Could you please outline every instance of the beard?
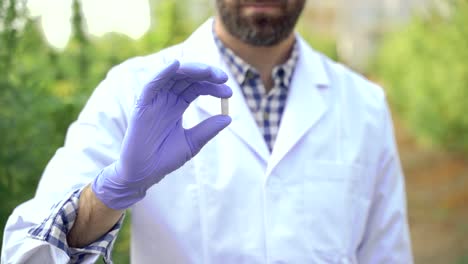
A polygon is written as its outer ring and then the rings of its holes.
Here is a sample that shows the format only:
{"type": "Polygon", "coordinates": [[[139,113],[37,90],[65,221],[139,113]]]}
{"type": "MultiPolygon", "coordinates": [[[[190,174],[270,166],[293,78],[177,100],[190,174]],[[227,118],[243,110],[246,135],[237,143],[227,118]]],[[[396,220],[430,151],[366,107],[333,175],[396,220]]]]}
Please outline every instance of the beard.
{"type": "Polygon", "coordinates": [[[275,0],[265,1],[231,0],[216,0],[218,14],[227,31],[235,37],[248,44],[256,46],[272,46],[277,44],[288,37],[293,31],[299,17],[304,7],[305,0],[275,0]],[[264,12],[259,12],[247,14],[242,14],[242,4],[256,3],[266,2],[272,3],[278,6],[281,12],[275,14],[264,12]]]}

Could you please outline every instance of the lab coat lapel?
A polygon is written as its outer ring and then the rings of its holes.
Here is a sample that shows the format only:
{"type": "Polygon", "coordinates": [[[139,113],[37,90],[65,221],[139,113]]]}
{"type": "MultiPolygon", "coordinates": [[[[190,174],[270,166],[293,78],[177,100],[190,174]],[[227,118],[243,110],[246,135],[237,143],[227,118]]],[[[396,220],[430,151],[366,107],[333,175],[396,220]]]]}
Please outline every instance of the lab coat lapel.
{"type": "MultiPolygon", "coordinates": [[[[241,90],[239,86],[235,81],[219,53],[216,45],[213,39],[212,30],[212,26],[213,20],[211,19],[206,22],[196,31],[192,35],[183,45],[184,55],[184,61],[201,62],[215,66],[220,67],[230,76],[227,84],[233,91],[233,95],[229,100],[229,114],[232,118],[233,122],[227,128],[234,133],[252,150],[266,163],[270,154],[258,127],[245,101],[241,90]]],[[[195,103],[198,108],[211,115],[217,115],[221,113],[220,100],[210,96],[202,96],[197,99],[195,103]]]]}
{"type": "Polygon", "coordinates": [[[325,113],[327,108],[327,104],[322,94],[327,91],[329,84],[329,80],[323,64],[323,57],[314,51],[298,36],[296,37],[299,42],[299,49],[300,55],[294,72],[286,105],[272,154],[267,166],[267,175],[269,175],[278,164],[308,131],[311,127],[315,125],[325,113]]]}

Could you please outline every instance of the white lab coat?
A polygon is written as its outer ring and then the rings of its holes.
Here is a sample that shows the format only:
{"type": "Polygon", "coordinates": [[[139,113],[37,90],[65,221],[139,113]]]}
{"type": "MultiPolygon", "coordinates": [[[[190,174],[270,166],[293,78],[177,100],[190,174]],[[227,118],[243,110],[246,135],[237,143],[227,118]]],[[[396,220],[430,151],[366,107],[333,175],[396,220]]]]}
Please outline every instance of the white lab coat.
{"type": "MultiPolygon", "coordinates": [[[[228,82],[234,93],[230,101],[231,125],[205,146],[199,154],[185,165],[148,190],[145,199],[133,206],[131,217],[132,226],[131,259],[133,263],[405,263],[412,263],[405,199],[404,181],[395,144],[389,111],[382,90],[346,68],[327,59],[312,49],[298,36],[300,56],[293,77],[286,107],[274,149],[270,154],[238,86],[231,76],[228,82]]],[[[60,148],[47,166],[34,199],[18,207],[7,222],[1,263],[35,263],[66,262],[68,258],[63,252],[45,243],[26,236],[27,230],[47,216],[51,204],[63,198],[66,193],[90,182],[102,168],[118,158],[120,146],[134,101],[144,83],[149,80],[164,62],[174,58],[184,61],[196,61],[221,67],[227,72],[212,38],[211,19],[196,31],[186,42],[153,55],[132,59],[112,69],[105,80],[98,86],[77,120],[69,129],[64,147],[60,148]]],[[[184,127],[191,127],[207,117],[220,113],[219,98],[201,97],[189,107],[184,116],[184,127]]]]}

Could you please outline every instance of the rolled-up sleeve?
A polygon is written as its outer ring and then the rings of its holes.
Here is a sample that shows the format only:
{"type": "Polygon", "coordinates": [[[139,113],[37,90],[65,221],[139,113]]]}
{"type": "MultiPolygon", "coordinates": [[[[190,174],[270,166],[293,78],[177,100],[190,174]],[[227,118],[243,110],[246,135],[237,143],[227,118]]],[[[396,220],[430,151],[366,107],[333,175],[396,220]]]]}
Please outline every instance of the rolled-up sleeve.
{"type": "Polygon", "coordinates": [[[67,235],[75,222],[78,211],[78,203],[81,190],[76,190],[70,194],[63,200],[52,207],[51,214],[38,225],[27,221],[28,218],[35,218],[27,216],[38,211],[33,209],[35,202],[32,200],[18,207],[10,217],[5,232],[4,243],[10,246],[4,250],[2,256],[2,263],[94,263],[99,256],[103,256],[105,263],[112,263],[111,256],[112,249],[123,221],[123,216],[109,232],[88,246],[81,248],[73,248],[68,246],[67,241],[67,235]]]}

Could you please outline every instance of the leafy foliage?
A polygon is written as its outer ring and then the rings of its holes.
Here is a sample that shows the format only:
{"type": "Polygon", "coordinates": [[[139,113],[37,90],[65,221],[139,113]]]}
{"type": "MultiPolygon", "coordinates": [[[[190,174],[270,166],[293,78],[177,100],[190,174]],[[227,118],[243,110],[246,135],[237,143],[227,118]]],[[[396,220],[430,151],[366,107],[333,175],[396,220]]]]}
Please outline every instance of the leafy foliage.
{"type": "Polygon", "coordinates": [[[431,16],[415,18],[408,26],[395,32],[387,37],[377,59],[376,72],[384,81],[387,87],[390,100],[412,130],[416,132],[423,141],[457,151],[468,152],[468,117],[466,113],[468,109],[468,51],[467,47],[468,39],[468,2],[461,0],[454,2],[451,15],[443,17],[435,11],[431,16]]]}
{"type": "Polygon", "coordinates": [[[39,171],[43,168],[46,157],[52,155],[53,151],[49,144],[56,145],[60,139],[57,129],[61,125],[53,120],[53,116],[57,113],[66,110],[64,105],[47,89],[53,78],[54,72],[44,70],[51,67],[50,50],[43,40],[33,21],[26,17],[23,3],[13,0],[0,0],[0,67],[0,187],[0,199],[2,203],[0,210],[0,225],[3,227],[7,217],[18,203],[32,196],[38,179],[39,171]]]}

